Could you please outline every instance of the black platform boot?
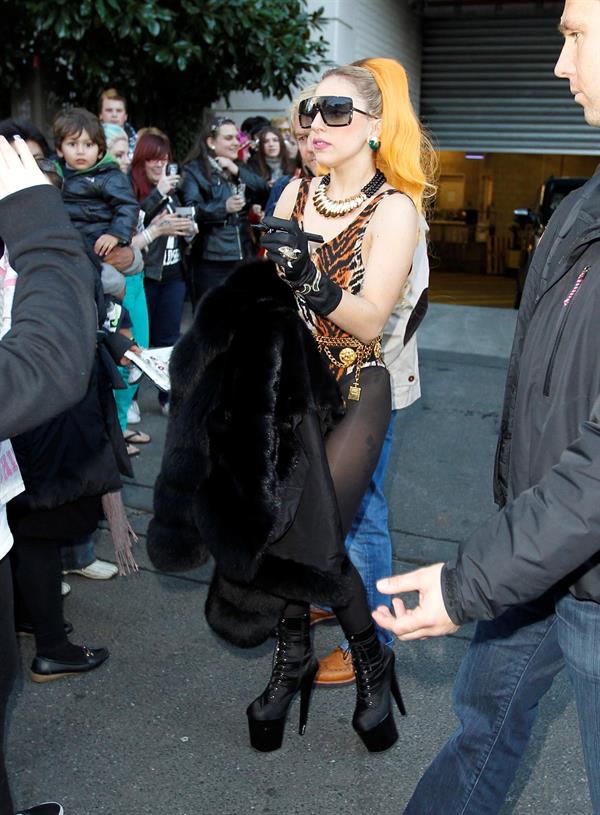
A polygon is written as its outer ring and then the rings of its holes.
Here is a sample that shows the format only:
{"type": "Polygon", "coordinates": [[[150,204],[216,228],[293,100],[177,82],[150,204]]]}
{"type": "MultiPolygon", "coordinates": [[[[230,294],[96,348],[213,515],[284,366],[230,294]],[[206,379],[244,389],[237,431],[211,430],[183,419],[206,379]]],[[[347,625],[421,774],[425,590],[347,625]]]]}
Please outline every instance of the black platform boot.
{"type": "Polygon", "coordinates": [[[306,728],[310,698],[318,668],[318,661],[313,653],[310,634],[310,616],[308,612],[300,617],[281,617],[277,630],[277,641],[274,654],[272,674],[266,689],[247,709],[251,745],[256,749],[265,752],[276,750],[281,747],[287,713],[295,695],[299,690],[301,695],[299,733],[303,736],[306,728]]]}
{"type": "Polygon", "coordinates": [[[353,727],[369,751],[376,752],[387,750],[396,742],[398,735],[392,711],[391,696],[392,694],[402,715],[406,715],[395,672],[395,656],[393,651],[380,643],[374,625],[370,624],[368,628],[358,634],[348,636],[356,676],[357,702],[353,718],[353,727]]]}

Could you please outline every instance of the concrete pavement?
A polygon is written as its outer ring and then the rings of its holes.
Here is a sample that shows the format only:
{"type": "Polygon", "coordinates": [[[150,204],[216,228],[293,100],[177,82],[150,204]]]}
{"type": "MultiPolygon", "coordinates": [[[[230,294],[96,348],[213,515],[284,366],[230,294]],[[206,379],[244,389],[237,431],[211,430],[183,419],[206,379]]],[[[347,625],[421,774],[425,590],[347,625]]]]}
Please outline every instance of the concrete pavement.
{"type": "MultiPolygon", "coordinates": [[[[101,582],[70,577],[73,591],[65,603],[65,616],[75,624],[74,642],[108,645],[112,659],[88,676],[41,685],[30,683],[26,671],[33,652],[31,641],[21,641],[23,669],[11,705],[8,753],[16,802],[20,807],[51,798],[63,801],[66,815],[276,815],[384,815],[401,812],[421,774],[456,724],[451,708],[451,683],[472,631],[469,626],[450,639],[396,645],[400,682],[410,716],[398,721],[400,738],[396,746],[383,755],[368,755],[351,728],[353,688],[315,691],[306,736],[297,735],[298,704],[292,709],[282,750],[265,756],[248,748],[244,707],[265,685],[270,665],[270,645],[247,652],[231,649],[213,637],[202,616],[210,567],[170,577],[156,573],[149,564],[143,546],[166,421],[159,413],[154,392],[147,386],[142,393],[143,428],[155,438],[135,461],[136,477],[126,488],[126,502],[143,543],[138,550],[140,576],[101,582]]],[[[434,305],[421,334],[423,399],[399,416],[387,482],[396,571],[448,557],[464,537],[493,512],[490,474],[514,313],[434,305]]],[[[562,674],[543,701],[532,744],[502,814],[590,813],[574,707],[566,678],[562,674]]],[[[339,641],[339,628],[321,625],[316,632],[317,651],[323,655],[339,641]]],[[[110,560],[111,548],[103,535],[97,551],[110,560]]]]}

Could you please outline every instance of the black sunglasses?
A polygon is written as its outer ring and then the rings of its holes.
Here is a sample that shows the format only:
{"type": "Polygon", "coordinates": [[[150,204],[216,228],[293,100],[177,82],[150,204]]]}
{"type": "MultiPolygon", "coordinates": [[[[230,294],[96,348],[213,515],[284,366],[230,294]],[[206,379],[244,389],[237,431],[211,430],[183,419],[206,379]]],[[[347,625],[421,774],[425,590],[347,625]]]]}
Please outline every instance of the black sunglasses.
{"type": "Polygon", "coordinates": [[[373,118],[377,118],[364,111],[354,107],[352,98],[343,96],[317,96],[301,100],[298,107],[299,125],[305,129],[310,128],[317,114],[319,112],[325,125],[333,127],[341,127],[349,125],[352,121],[354,111],[373,118]]]}

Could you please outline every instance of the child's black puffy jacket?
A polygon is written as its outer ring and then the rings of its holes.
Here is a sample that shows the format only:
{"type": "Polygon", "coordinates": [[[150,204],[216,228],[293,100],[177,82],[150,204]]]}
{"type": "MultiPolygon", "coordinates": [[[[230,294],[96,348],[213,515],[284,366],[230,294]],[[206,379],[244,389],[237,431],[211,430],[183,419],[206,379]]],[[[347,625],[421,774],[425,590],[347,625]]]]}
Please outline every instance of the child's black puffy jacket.
{"type": "Polygon", "coordinates": [[[101,235],[108,234],[118,238],[123,244],[129,244],[135,232],[140,208],[129,179],[119,168],[108,154],[96,166],[84,171],[70,172],[61,165],[60,170],[64,177],[62,193],[66,209],[74,226],[82,232],[87,242],[93,244],[101,235]]]}

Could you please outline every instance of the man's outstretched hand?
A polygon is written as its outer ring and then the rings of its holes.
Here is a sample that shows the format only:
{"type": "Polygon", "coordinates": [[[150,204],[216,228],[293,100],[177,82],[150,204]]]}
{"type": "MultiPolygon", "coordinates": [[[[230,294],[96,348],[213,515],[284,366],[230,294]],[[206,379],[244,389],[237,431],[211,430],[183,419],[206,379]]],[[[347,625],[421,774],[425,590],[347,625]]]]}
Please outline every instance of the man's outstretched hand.
{"type": "Polygon", "coordinates": [[[13,193],[33,186],[51,184],[39,168],[25,141],[16,137],[12,147],[4,137],[0,135],[0,199],[4,198],[13,193]]]}
{"type": "Polygon", "coordinates": [[[458,630],[458,626],[454,624],[448,615],[443,600],[441,586],[441,573],[444,564],[440,563],[405,574],[383,578],[377,582],[377,587],[380,592],[393,595],[416,591],[419,595],[419,604],[415,608],[407,609],[400,597],[393,597],[392,602],[394,614],[386,606],[379,606],[372,616],[378,625],[394,633],[400,640],[407,641],[451,634],[458,630]]]}

